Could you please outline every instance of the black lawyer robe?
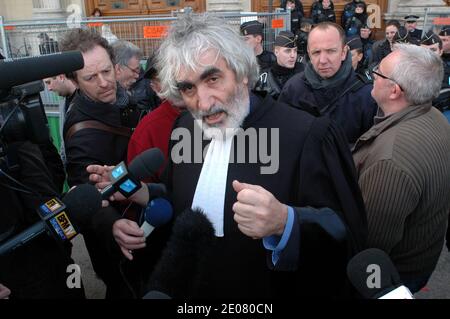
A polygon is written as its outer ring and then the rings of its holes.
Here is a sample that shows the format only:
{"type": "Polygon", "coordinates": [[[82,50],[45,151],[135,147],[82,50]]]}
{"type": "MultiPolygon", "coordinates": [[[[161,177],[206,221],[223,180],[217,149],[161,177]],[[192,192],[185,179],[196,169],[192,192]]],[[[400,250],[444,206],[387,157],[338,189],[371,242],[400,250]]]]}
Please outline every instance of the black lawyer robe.
{"type": "MultiPolygon", "coordinates": [[[[345,267],[350,258],[364,247],[367,231],[364,207],[357,182],[352,158],[344,134],[326,117],[316,118],[303,111],[275,101],[269,96],[259,97],[253,95],[252,111],[245,121],[243,128],[268,129],[269,141],[271,128],[279,129],[279,169],[276,174],[262,175],[259,168],[268,164],[259,163],[229,163],[225,196],[224,237],[216,239],[214,251],[206,257],[206,261],[191,278],[180,278],[180,280],[203,280],[191,284],[196,287],[187,297],[177,293],[175,286],[162,292],[172,293],[177,297],[232,298],[292,298],[303,296],[345,297],[346,280],[345,267]],[[260,185],[270,192],[281,202],[294,207],[296,222],[289,241],[275,268],[270,263],[270,253],[263,247],[262,240],[255,240],[241,233],[233,217],[232,206],[236,200],[236,194],[231,185],[234,179],[247,183],[260,185]],[[302,218],[303,212],[313,213],[325,219],[333,215],[343,221],[346,231],[346,240],[338,240],[316,224],[302,218]],[[324,212],[314,209],[327,207],[331,209],[324,212]],[[292,259],[283,255],[297,256],[292,259]]],[[[175,214],[191,206],[202,165],[194,163],[169,163],[167,179],[175,214]]],[[[186,128],[192,133],[195,124],[191,115],[187,113],[178,119],[176,126],[186,128]]],[[[174,269],[166,269],[169,275],[183,265],[174,265],[174,269]]],[[[171,141],[171,149],[178,141],[171,141]]],[[[155,242],[148,244],[155,248],[157,238],[155,242]]],[[[236,148],[236,136],[233,143],[236,148]]]]}

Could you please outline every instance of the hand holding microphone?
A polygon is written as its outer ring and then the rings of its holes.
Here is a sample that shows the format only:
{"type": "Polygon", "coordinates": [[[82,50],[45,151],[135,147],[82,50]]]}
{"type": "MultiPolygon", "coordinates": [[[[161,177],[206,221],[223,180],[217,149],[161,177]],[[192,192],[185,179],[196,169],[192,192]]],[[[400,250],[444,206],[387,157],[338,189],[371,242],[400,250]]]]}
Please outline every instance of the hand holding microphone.
{"type": "Polygon", "coordinates": [[[140,227],[136,222],[126,219],[121,219],[115,222],[113,226],[113,235],[116,241],[125,257],[132,261],[133,258],[132,251],[138,249],[144,248],[146,245],[146,238],[152,233],[154,229],[167,224],[172,219],[173,213],[171,204],[165,198],[156,198],[148,204],[144,212],[144,221],[140,227]]]}
{"type": "Polygon", "coordinates": [[[100,208],[100,203],[101,199],[100,195],[93,185],[83,184],[77,186],[66,194],[62,201],[57,198],[53,198],[40,205],[37,210],[40,220],[26,229],[12,237],[0,245],[0,256],[8,254],[26,244],[30,241],[44,233],[47,233],[56,240],[61,242],[68,241],[88,227],[92,217],[100,208]]]}
{"type": "Polygon", "coordinates": [[[143,231],[136,222],[124,218],[118,220],[113,224],[113,228],[112,232],[115,240],[119,246],[120,250],[127,259],[133,260],[132,250],[141,249],[146,247],[146,238],[143,231]]]}
{"type": "Polygon", "coordinates": [[[121,201],[129,198],[144,207],[145,207],[149,199],[149,193],[147,187],[141,187],[145,185],[140,181],[150,177],[159,170],[164,161],[164,157],[161,151],[157,148],[153,148],[143,152],[132,161],[128,167],[122,162],[115,166],[88,165],[87,172],[90,173],[89,180],[96,183],[96,187],[100,189],[103,200],[103,206],[108,206],[107,200],[112,201],[116,200],[121,201]]]}

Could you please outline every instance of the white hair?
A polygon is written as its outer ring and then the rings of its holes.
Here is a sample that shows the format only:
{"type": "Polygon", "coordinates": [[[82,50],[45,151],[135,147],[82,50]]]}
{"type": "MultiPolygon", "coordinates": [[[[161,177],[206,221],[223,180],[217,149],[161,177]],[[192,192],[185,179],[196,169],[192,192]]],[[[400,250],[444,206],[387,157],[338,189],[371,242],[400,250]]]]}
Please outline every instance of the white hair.
{"type": "Polygon", "coordinates": [[[159,76],[161,83],[161,96],[168,99],[180,99],[181,96],[176,85],[176,78],[182,68],[187,68],[194,71],[200,67],[198,61],[200,56],[211,50],[217,52],[217,58],[223,58],[226,62],[228,66],[234,73],[238,82],[241,82],[246,76],[248,79],[248,87],[253,87],[256,83],[258,79],[259,68],[253,50],[244,42],[243,37],[239,35],[238,31],[224,20],[211,14],[206,13],[201,15],[191,14],[186,14],[178,18],[176,22],[172,25],[166,38],[162,43],[158,51],[156,67],[159,71],[159,76]]]}
{"type": "Polygon", "coordinates": [[[418,105],[430,102],[439,95],[444,72],[443,67],[443,63],[440,57],[429,49],[410,44],[395,44],[395,52],[400,52],[400,57],[393,69],[391,78],[400,85],[404,92],[407,101],[412,105],[418,105]]]}

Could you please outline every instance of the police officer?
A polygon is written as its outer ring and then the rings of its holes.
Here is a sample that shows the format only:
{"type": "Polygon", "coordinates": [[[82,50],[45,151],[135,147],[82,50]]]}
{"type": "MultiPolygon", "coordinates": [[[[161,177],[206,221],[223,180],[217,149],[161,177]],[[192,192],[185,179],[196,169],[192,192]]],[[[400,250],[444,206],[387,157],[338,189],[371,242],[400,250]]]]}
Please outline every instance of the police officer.
{"type": "MultiPolygon", "coordinates": [[[[446,110],[450,108],[450,65],[443,61],[444,67],[444,75],[443,79],[440,93],[439,97],[432,101],[434,106],[442,111],[446,110]]],[[[429,49],[437,54],[442,57],[443,53],[443,45],[442,41],[439,36],[434,33],[430,30],[424,36],[421,41],[421,46],[429,49]]]]}
{"type": "Polygon", "coordinates": [[[443,51],[442,58],[447,67],[450,67],[450,26],[444,26],[441,30],[439,34],[439,38],[441,39],[442,43],[442,47],[443,51]]]}
{"type": "Polygon", "coordinates": [[[309,34],[308,47],[309,62],[305,65],[305,71],[295,75],[286,83],[280,95],[278,100],[307,111],[318,116],[325,115],[330,116],[344,131],[350,144],[352,144],[366,131],[372,126],[377,107],[375,102],[371,96],[372,85],[369,79],[360,77],[355,74],[351,64],[351,56],[348,52],[348,48],[345,44],[345,37],[344,30],[339,25],[328,22],[322,22],[314,27],[309,34]]]}
{"type": "Polygon", "coordinates": [[[336,22],[336,18],[333,1],[329,0],[320,0],[313,3],[311,9],[311,15],[310,15],[312,19],[315,24],[326,21],[335,22],[336,22]]]}
{"type": "Polygon", "coordinates": [[[291,14],[291,32],[295,33],[299,30],[302,19],[304,16],[304,10],[301,1],[297,0],[289,0],[285,1],[282,1],[281,7],[286,10],[289,10],[291,14]]]}
{"type": "Polygon", "coordinates": [[[370,27],[366,24],[361,27],[360,32],[360,37],[362,42],[363,58],[364,62],[363,63],[367,68],[372,58],[372,47],[375,41],[372,39],[371,34],[372,36],[372,31],[370,27]]]}
{"type": "Polygon", "coordinates": [[[347,36],[356,35],[354,34],[359,34],[359,30],[362,25],[366,24],[367,20],[367,7],[365,2],[360,0],[353,0],[345,5],[343,13],[341,17],[341,24],[345,31],[347,36]]]}
{"type": "Polygon", "coordinates": [[[277,60],[275,64],[269,69],[261,71],[260,79],[255,87],[255,91],[265,91],[272,95],[273,99],[277,99],[285,83],[294,75],[304,70],[304,66],[301,62],[297,62],[297,48],[296,41],[297,37],[291,32],[287,31],[281,31],[275,39],[275,50],[274,50],[277,60]]]}
{"type": "Polygon", "coordinates": [[[271,67],[276,61],[276,57],[273,52],[267,51],[263,49],[263,24],[255,20],[253,21],[249,21],[241,24],[240,29],[241,33],[244,37],[247,44],[253,49],[257,59],[259,65],[261,69],[266,69],[271,67]]]}
{"type": "Polygon", "coordinates": [[[393,44],[397,43],[410,44],[419,45],[420,43],[420,41],[416,38],[411,36],[411,33],[407,31],[408,30],[404,27],[400,27],[393,37],[393,44]]]}
{"type": "Polygon", "coordinates": [[[408,32],[409,32],[410,36],[420,41],[420,40],[422,36],[422,30],[416,28],[417,26],[417,21],[419,18],[419,16],[415,15],[408,15],[404,17],[405,23],[405,27],[408,32]]]}
{"type": "Polygon", "coordinates": [[[301,26],[298,32],[296,33],[297,37],[297,50],[298,56],[302,58],[303,60],[307,54],[307,45],[308,37],[309,33],[313,26],[313,20],[308,18],[304,18],[301,23],[301,26]]]}
{"type": "Polygon", "coordinates": [[[360,37],[358,35],[347,38],[346,46],[347,45],[350,51],[352,59],[352,66],[356,73],[360,74],[366,77],[370,77],[370,73],[367,69],[368,66],[365,63],[363,48],[363,44],[360,37]]]}
{"type": "Polygon", "coordinates": [[[360,2],[356,4],[354,13],[353,14],[350,18],[346,19],[344,26],[345,31],[347,36],[350,36],[359,34],[361,27],[367,23],[367,18],[366,7],[365,3],[360,2]]]}

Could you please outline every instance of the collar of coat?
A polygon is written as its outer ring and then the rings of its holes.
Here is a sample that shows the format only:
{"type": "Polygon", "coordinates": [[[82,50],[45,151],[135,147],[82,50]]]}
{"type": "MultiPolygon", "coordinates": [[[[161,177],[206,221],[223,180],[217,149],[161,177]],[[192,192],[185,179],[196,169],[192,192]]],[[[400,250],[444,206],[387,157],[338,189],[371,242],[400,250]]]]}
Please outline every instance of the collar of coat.
{"type": "Polygon", "coordinates": [[[409,106],[402,110],[398,112],[391,114],[387,116],[376,116],[374,122],[376,123],[371,128],[358,139],[354,146],[352,150],[354,152],[356,151],[364,145],[370,142],[384,132],[388,130],[392,127],[400,123],[420,116],[428,112],[432,106],[430,102],[426,104],[417,105],[413,106],[409,106]]]}

